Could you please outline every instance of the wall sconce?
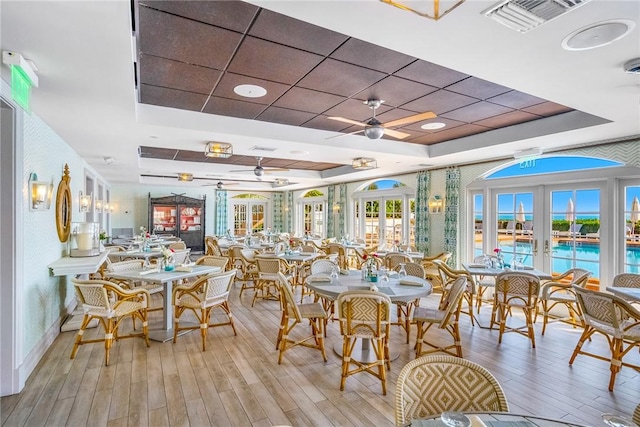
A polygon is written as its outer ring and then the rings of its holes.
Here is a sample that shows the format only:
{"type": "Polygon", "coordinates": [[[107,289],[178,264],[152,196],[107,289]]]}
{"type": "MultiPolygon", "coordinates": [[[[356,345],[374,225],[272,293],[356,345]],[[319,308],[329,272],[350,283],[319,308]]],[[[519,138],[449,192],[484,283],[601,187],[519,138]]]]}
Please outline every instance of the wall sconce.
{"type": "Polygon", "coordinates": [[[111,204],[107,203],[103,203],[103,212],[105,213],[109,213],[111,212],[113,208],[111,204]]]}
{"type": "Polygon", "coordinates": [[[438,194],[434,194],[429,200],[428,204],[430,213],[434,213],[435,214],[444,212],[445,204],[444,200],[442,196],[438,194]]]}
{"type": "Polygon", "coordinates": [[[31,173],[29,179],[29,195],[30,199],[29,204],[30,210],[37,211],[47,210],[50,209],[53,191],[53,184],[39,181],[36,173],[31,173]]]}
{"type": "Polygon", "coordinates": [[[336,203],[333,206],[333,212],[336,213],[340,213],[341,209],[341,208],[340,204],[336,203]]]}
{"type": "Polygon", "coordinates": [[[89,195],[84,195],[82,191],[80,191],[79,196],[79,211],[82,212],[87,212],[90,210],[92,201],[92,193],[87,194],[89,195]]]}
{"type": "Polygon", "coordinates": [[[96,213],[101,213],[103,208],[103,201],[98,199],[96,199],[94,203],[94,209],[96,213]]]}
{"type": "Polygon", "coordinates": [[[233,147],[231,144],[222,142],[207,142],[204,153],[206,157],[221,158],[228,158],[232,156],[233,152],[233,147]]]}
{"type": "Polygon", "coordinates": [[[181,181],[185,182],[189,182],[193,181],[193,174],[189,173],[179,173],[178,176],[178,180],[181,181]]]}

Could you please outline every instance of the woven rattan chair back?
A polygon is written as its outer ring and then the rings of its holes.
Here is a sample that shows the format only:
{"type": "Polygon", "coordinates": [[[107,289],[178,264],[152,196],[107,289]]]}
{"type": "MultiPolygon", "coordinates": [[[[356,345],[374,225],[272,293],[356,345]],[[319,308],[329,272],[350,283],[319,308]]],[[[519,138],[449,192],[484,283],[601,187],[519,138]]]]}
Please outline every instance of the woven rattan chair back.
{"type": "Polygon", "coordinates": [[[640,425],[640,404],[638,404],[635,409],[633,415],[632,419],[634,423],[636,423],[639,427],[640,425]]]}
{"type": "Polygon", "coordinates": [[[362,291],[347,291],[340,294],[337,301],[339,312],[339,318],[341,325],[343,334],[360,337],[378,337],[385,333],[386,328],[390,321],[390,310],[391,302],[388,296],[380,292],[362,291]]]}
{"type": "MultiPolygon", "coordinates": [[[[405,264],[405,270],[408,276],[418,277],[424,280],[425,276],[425,271],[424,267],[420,264],[414,262],[410,262],[405,264]]],[[[401,267],[400,264],[393,269],[396,271],[400,271],[401,267]]]]}
{"type": "Polygon", "coordinates": [[[540,280],[536,275],[525,272],[513,272],[501,272],[496,278],[496,283],[495,290],[498,300],[504,303],[514,302],[518,300],[528,307],[535,307],[539,293],[540,287],[540,280]]]}
{"type": "Polygon", "coordinates": [[[176,250],[174,250],[173,257],[172,255],[174,264],[179,265],[183,264],[186,262],[190,261],[190,254],[191,250],[189,247],[188,249],[176,250]]]}
{"type": "Polygon", "coordinates": [[[207,266],[220,267],[222,271],[226,270],[227,265],[229,261],[228,257],[209,255],[205,255],[196,260],[194,264],[207,266]]]}
{"type": "Polygon", "coordinates": [[[278,279],[280,287],[280,293],[281,301],[283,309],[287,311],[288,316],[295,319],[298,323],[302,321],[302,316],[299,309],[297,304],[296,304],[292,288],[289,282],[284,274],[278,272],[278,279]]]}
{"type": "Polygon", "coordinates": [[[337,267],[337,264],[329,259],[320,259],[314,261],[311,266],[310,274],[314,275],[315,274],[331,274],[333,268],[337,267]]]}
{"type": "Polygon", "coordinates": [[[395,396],[395,423],[397,427],[407,425],[413,419],[426,418],[440,415],[443,411],[476,411],[509,412],[509,407],[503,389],[493,375],[485,368],[475,363],[461,358],[444,355],[433,355],[418,358],[410,362],[402,368],[398,377],[395,396]]]}
{"type": "Polygon", "coordinates": [[[268,278],[274,280],[277,278],[277,273],[280,272],[281,261],[278,257],[266,255],[257,255],[256,258],[256,263],[258,270],[259,277],[264,278],[268,278]]]}
{"type": "Polygon", "coordinates": [[[612,294],[600,292],[577,286],[573,286],[579,306],[581,310],[585,324],[585,328],[571,357],[569,364],[573,363],[578,354],[584,354],[602,360],[610,360],[610,372],[609,391],[613,391],[616,377],[622,366],[628,366],[640,371],[640,366],[623,362],[623,358],[635,347],[640,348],[640,311],[636,310],[632,305],[621,298],[612,294]],[[605,335],[610,347],[611,357],[607,358],[597,354],[582,351],[582,345],[596,332],[605,335]]]}
{"type": "Polygon", "coordinates": [[[134,260],[129,260],[125,261],[113,262],[107,267],[107,271],[112,272],[119,272],[126,271],[135,270],[143,268],[144,263],[144,259],[136,259],[134,260]]]}
{"type": "Polygon", "coordinates": [[[178,242],[175,242],[168,245],[168,248],[176,251],[181,250],[186,250],[187,248],[186,243],[182,241],[178,242]]]}
{"type": "Polygon", "coordinates": [[[455,316],[457,316],[460,309],[463,296],[467,286],[467,279],[464,277],[458,277],[451,285],[450,289],[441,305],[441,308],[445,313],[439,325],[442,330],[447,327],[455,316]]]}
{"type": "Polygon", "coordinates": [[[223,256],[223,255],[222,251],[218,245],[218,241],[216,237],[212,236],[205,236],[205,244],[206,250],[205,255],[216,256],[223,256]]]}
{"type": "Polygon", "coordinates": [[[623,287],[636,288],[640,288],[640,274],[627,273],[623,273],[615,276],[612,283],[612,287],[623,287]]]}
{"type": "Polygon", "coordinates": [[[384,260],[384,266],[391,270],[395,269],[398,266],[403,263],[406,264],[411,263],[412,259],[404,253],[396,252],[390,252],[385,255],[384,260]]]}

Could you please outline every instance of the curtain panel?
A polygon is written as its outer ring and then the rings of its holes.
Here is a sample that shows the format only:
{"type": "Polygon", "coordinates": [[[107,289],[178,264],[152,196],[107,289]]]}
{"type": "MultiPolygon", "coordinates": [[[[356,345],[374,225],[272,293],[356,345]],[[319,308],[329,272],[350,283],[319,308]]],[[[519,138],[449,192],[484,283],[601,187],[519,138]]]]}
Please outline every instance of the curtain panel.
{"type": "Polygon", "coordinates": [[[335,185],[328,186],[327,199],[327,219],[326,238],[337,237],[335,231],[336,231],[335,224],[335,213],[334,209],[335,199],[335,185]]]}
{"type": "Polygon", "coordinates": [[[281,192],[273,193],[272,202],[273,200],[272,207],[273,229],[277,232],[286,232],[284,221],[284,194],[281,192]]]}
{"type": "Polygon", "coordinates": [[[430,183],[430,171],[419,171],[417,177],[417,184],[415,206],[415,243],[417,250],[429,255],[430,251],[430,244],[429,240],[430,232],[430,215],[428,201],[429,203],[430,183]]]}
{"type": "Polygon", "coordinates": [[[226,233],[228,229],[227,200],[228,196],[227,194],[227,190],[221,189],[223,190],[216,190],[216,197],[215,220],[215,234],[220,237],[226,233]]]}
{"type": "Polygon", "coordinates": [[[449,263],[452,265],[457,265],[458,231],[459,201],[460,187],[460,170],[458,167],[447,169],[446,174],[446,181],[445,186],[446,190],[445,201],[445,218],[444,249],[452,253],[449,263]]]}

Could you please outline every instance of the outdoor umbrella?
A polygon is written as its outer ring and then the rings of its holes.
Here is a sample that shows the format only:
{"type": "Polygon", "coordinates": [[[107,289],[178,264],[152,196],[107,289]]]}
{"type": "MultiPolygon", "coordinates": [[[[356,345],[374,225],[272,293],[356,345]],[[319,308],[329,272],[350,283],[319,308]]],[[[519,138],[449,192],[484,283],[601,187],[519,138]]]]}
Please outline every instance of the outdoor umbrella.
{"type": "Polygon", "coordinates": [[[516,214],[516,221],[523,223],[526,221],[525,210],[523,202],[520,202],[517,213],[516,214]]]}
{"type": "Polygon", "coordinates": [[[575,220],[575,211],[574,204],[571,198],[568,200],[567,207],[565,217],[566,220],[570,222],[574,222],[575,220]]]}
{"type": "Polygon", "coordinates": [[[635,234],[635,224],[640,221],[640,202],[637,196],[633,198],[631,209],[631,218],[630,218],[632,225],[632,234],[635,234]]]}

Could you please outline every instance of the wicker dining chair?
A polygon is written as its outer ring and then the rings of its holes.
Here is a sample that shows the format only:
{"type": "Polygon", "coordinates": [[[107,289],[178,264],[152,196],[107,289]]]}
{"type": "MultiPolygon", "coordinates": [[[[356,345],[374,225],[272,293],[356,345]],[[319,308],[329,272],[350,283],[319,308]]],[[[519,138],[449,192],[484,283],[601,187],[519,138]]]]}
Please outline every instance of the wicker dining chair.
{"type": "MultiPolygon", "coordinates": [[[[478,275],[474,275],[474,279],[476,286],[477,294],[476,299],[477,313],[479,314],[483,302],[492,302],[492,297],[489,296],[489,289],[495,290],[495,276],[478,275]]],[[[479,255],[473,258],[473,264],[484,264],[487,258],[490,259],[497,259],[496,255],[479,255]]]]}
{"type": "Polygon", "coordinates": [[[407,255],[403,253],[397,252],[388,252],[384,257],[384,266],[390,270],[394,269],[401,264],[411,263],[412,259],[407,255]]]}
{"type": "Polygon", "coordinates": [[[230,325],[235,335],[237,334],[228,302],[228,296],[236,274],[235,269],[225,272],[212,274],[201,277],[192,284],[178,286],[173,289],[172,303],[174,308],[174,333],[173,340],[175,344],[180,331],[199,329],[201,333],[202,351],[206,351],[206,341],[209,328],[230,325]],[[199,325],[180,326],[180,318],[187,311],[192,312],[198,321],[199,325]],[[220,308],[227,316],[227,322],[210,323],[211,313],[214,308],[220,308]]]}
{"type": "MultiPolygon", "coordinates": [[[[640,288],[640,274],[628,273],[622,273],[614,276],[611,287],[617,287],[640,288]]],[[[626,300],[630,303],[636,308],[640,308],[640,302],[632,300],[626,300]]]]}
{"type": "Polygon", "coordinates": [[[224,256],[224,255],[221,249],[218,245],[218,241],[216,237],[212,236],[205,236],[205,246],[206,248],[205,255],[218,256],[224,256]]]}
{"type": "Polygon", "coordinates": [[[568,269],[564,274],[552,277],[552,281],[545,282],[541,287],[540,292],[539,301],[543,314],[543,326],[541,335],[544,335],[549,318],[550,312],[557,305],[564,305],[568,311],[569,318],[558,319],[574,326],[584,326],[580,310],[576,302],[576,297],[572,286],[586,287],[589,278],[591,274],[589,271],[578,268],[568,269]]]}
{"type": "Polygon", "coordinates": [[[327,361],[324,343],[324,330],[327,314],[320,303],[305,303],[297,304],[289,281],[283,273],[278,272],[278,282],[280,289],[282,312],[281,322],[276,343],[276,348],[279,352],[278,364],[281,364],[285,352],[290,349],[297,346],[302,346],[315,349],[320,350],[324,361],[327,361]],[[311,334],[302,338],[294,339],[292,335],[292,330],[306,320],[308,321],[311,328],[311,334]]]}
{"type": "Polygon", "coordinates": [[[109,366],[110,352],[113,342],[123,338],[138,337],[144,338],[147,346],[149,348],[148,325],[148,314],[147,310],[150,294],[146,289],[124,289],[115,283],[104,280],[80,280],[72,279],[79,301],[84,313],[83,320],[76,337],[70,358],[74,360],[80,345],[104,341],[105,353],[105,365],[109,366]],[[118,331],[122,320],[130,316],[137,318],[142,322],[142,332],[125,335],[119,335],[118,331]],[[83,339],[85,330],[93,319],[98,319],[104,330],[104,337],[96,339],[83,339]]]}
{"type": "Polygon", "coordinates": [[[536,275],[522,271],[501,272],[496,278],[496,285],[491,320],[491,327],[498,324],[500,328],[499,338],[498,342],[501,343],[503,334],[509,332],[514,332],[528,337],[531,341],[532,348],[535,348],[535,337],[533,324],[533,320],[537,306],[540,287],[540,279],[536,275]],[[508,316],[514,308],[522,309],[526,321],[525,325],[519,326],[507,326],[507,320],[508,316]]]}
{"type": "Polygon", "coordinates": [[[388,341],[390,330],[390,308],[391,302],[389,296],[381,292],[365,291],[346,291],[339,295],[337,301],[339,313],[340,329],[343,336],[342,359],[342,374],[340,390],[344,391],[347,377],[362,372],[370,373],[381,381],[382,391],[386,396],[386,369],[390,369],[390,362],[388,341]],[[358,340],[370,340],[372,349],[376,356],[376,360],[371,363],[357,360],[351,356],[358,340]]]}
{"type": "Polygon", "coordinates": [[[268,255],[256,255],[257,277],[254,281],[256,288],[252,302],[252,308],[258,298],[265,300],[275,300],[280,301],[278,281],[278,273],[283,273],[292,286],[294,286],[296,277],[296,266],[288,263],[287,261],[272,254],[268,255]]]}
{"type": "Polygon", "coordinates": [[[461,309],[461,314],[465,314],[469,316],[472,326],[475,326],[475,319],[473,311],[474,303],[474,297],[477,293],[473,277],[465,270],[458,270],[452,268],[442,260],[434,260],[433,262],[438,268],[440,274],[440,278],[443,288],[440,303],[442,305],[446,298],[452,283],[460,277],[464,277],[466,280],[466,288],[462,298],[466,301],[466,309],[461,309]]]}
{"type": "Polygon", "coordinates": [[[613,294],[600,292],[574,285],[573,289],[585,323],[585,327],[572,354],[568,365],[572,365],[578,355],[582,354],[610,362],[610,372],[609,391],[613,391],[617,374],[623,366],[630,367],[640,371],[640,365],[634,365],[623,361],[624,356],[635,348],[640,348],[640,312],[623,299],[613,294]],[[595,333],[599,333],[605,336],[610,348],[610,355],[606,356],[581,350],[583,345],[595,333]]]}
{"type": "Polygon", "coordinates": [[[173,249],[174,251],[185,250],[187,249],[186,243],[183,241],[177,241],[179,242],[174,242],[169,244],[168,247],[169,249],[173,249]]]}
{"type": "Polygon", "coordinates": [[[220,271],[225,271],[229,262],[228,257],[220,256],[209,255],[205,255],[197,259],[195,262],[196,265],[203,265],[208,266],[219,267],[223,270],[220,271]]]}
{"type": "Polygon", "coordinates": [[[632,418],[633,422],[640,426],[640,404],[638,404],[635,409],[632,418]]]}
{"type": "Polygon", "coordinates": [[[444,301],[438,309],[418,307],[414,310],[413,320],[417,325],[418,336],[417,334],[415,353],[416,351],[416,358],[426,354],[437,352],[444,352],[459,357],[463,357],[460,333],[458,327],[458,323],[463,296],[466,288],[466,283],[467,279],[464,277],[460,277],[452,283],[444,301]],[[438,325],[439,328],[447,331],[453,339],[453,344],[444,347],[427,340],[425,335],[433,325],[438,325]],[[422,348],[425,343],[431,349],[423,351],[422,348]],[[455,353],[451,350],[455,349],[455,353]]]}
{"type": "Polygon", "coordinates": [[[494,376],[485,368],[475,363],[462,358],[445,355],[432,355],[418,358],[406,364],[400,372],[396,383],[395,404],[395,421],[396,427],[406,426],[414,419],[426,418],[438,416],[444,411],[476,411],[509,412],[509,406],[504,391],[494,376]]]}
{"type": "MultiPolygon", "coordinates": [[[[164,301],[165,296],[164,291],[164,287],[163,283],[153,282],[122,280],[109,277],[109,273],[114,273],[142,269],[144,265],[144,260],[140,259],[130,260],[110,263],[105,271],[104,276],[110,281],[126,289],[144,289],[148,291],[150,295],[160,295],[164,301]]],[[[148,312],[163,310],[163,304],[157,307],[151,308],[151,300],[149,300],[147,308],[148,312]]],[[[136,328],[135,317],[133,319],[133,327],[136,328]]]]}
{"type": "Polygon", "coordinates": [[[324,250],[327,255],[337,254],[337,261],[339,268],[345,270],[349,268],[348,266],[345,246],[339,243],[329,243],[324,250]]]}
{"type": "Polygon", "coordinates": [[[237,275],[235,281],[241,281],[241,287],[239,295],[241,298],[244,291],[250,289],[256,290],[257,266],[255,257],[258,252],[240,245],[231,245],[228,250],[228,255],[230,262],[230,268],[236,269],[237,275]],[[252,285],[248,285],[250,281],[252,285]]]}
{"type": "MultiPolygon", "coordinates": [[[[406,336],[406,343],[408,344],[410,340],[411,323],[412,323],[411,318],[416,306],[419,306],[420,298],[409,301],[397,300],[392,303],[396,306],[397,318],[397,322],[393,322],[392,325],[399,325],[405,330],[406,336]]],[[[421,264],[410,262],[403,265],[408,276],[417,277],[424,280],[425,274],[424,269],[421,264]]],[[[396,272],[401,270],[402,266],[399,264],[394,269],[396,272]]]]}
{"type": "Polygon", "coordinates": [[[433,292],[443,292],[443,286],[438,268],[434,261],[439,260],[445,263],[447,263],[453,253],[446,251],[430,257],[425,257],[421,262],[425,271],[425,278],[431,282],[433,287],[433,292]]]}

